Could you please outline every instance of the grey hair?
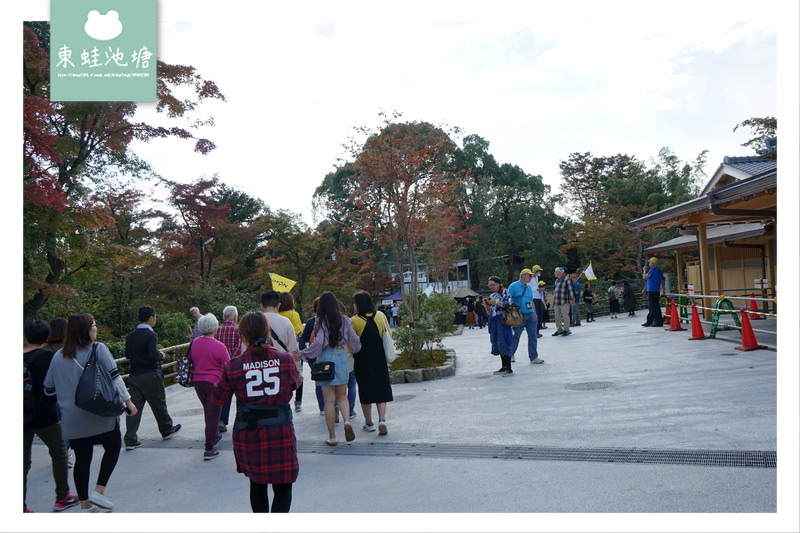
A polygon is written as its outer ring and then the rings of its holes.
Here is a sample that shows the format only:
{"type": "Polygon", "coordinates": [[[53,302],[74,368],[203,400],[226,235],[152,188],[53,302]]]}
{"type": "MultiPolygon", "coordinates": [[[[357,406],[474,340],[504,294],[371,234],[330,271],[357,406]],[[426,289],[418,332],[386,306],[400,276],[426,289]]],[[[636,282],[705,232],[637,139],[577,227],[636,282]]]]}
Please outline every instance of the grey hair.
{"type": "Polygon", "coordinates": [[[226,306],[223,311],[223,320],[227,321],[229,320],[233,320],[234,317],[238,316],[238,311],[236,307],[237,306],[226,306]]]}
{"type": "Polygon", "coordinates": [[[558,271],[562,273],[565,273],[565,269],[562,267],[557,267],[556,266],[555,271],[558,271]]]}
{"type": "Polygon", "coordinates": [[[190,309],[189,307],[189,311],[190,313],[196,310],[197,311],[199,312],[199,308],[195,307],[191,307],[190,309]]]}
{"type": "Polygon", "coordinates": [[[214,330],[218,327],[219,323],[217,318],[212,313],[208,313],[198,318],[197,325],[198,330],[201,335],[206,335],[214,332],[214,330]]]}

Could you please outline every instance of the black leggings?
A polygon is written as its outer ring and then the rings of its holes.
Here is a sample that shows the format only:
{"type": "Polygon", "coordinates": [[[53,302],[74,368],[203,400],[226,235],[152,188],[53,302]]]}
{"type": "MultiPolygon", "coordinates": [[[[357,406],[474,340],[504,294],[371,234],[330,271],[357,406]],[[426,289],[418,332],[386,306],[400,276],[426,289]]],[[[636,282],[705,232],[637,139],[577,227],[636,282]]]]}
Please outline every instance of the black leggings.
{"type": "Polygon", "coordinates": [[[90,470],[93,454],[93,447],[98,444],[103,446],[104,450],[96,485],[106,486],[119,458],[121,446],[121,435],[118,421],[116,427],[108,432],[88,437],[71,439],[71,447],[75,453],[75,461],[73,471],[73,479],[78,496],[81,501],[88,500],[90,470]]]}
{"type": "Polygon", "coordinates": [[[257,513],[288,513],[290,509],[292,498],[292,484],[272,484],[274,496],[272,507],[270,511],[269,502],[269,496],[268,492],[269,484],[261,484],[250,480],[250,500],[252,512],[257,513]]]}

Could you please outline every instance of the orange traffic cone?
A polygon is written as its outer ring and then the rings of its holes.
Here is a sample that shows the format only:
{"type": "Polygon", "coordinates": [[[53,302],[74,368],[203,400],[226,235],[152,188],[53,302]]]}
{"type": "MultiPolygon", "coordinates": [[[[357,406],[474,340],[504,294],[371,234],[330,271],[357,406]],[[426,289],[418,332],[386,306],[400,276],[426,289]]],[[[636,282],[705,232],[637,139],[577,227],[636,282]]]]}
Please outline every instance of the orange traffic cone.
{"type": "Polygon", "coordinates": [[[739,347],[735,347],[736,350],[743,351],[751,351],[761,349],[766,349],[766,346],[758,345],[749,319],[747,311],[745,308],[741,308],[742,338],[742,345],[739,347]]]}
{"type": "Polygon", "coordinates": [[[698,312],[695,304],[692,304],[692,336],[687,340],[703,340],[707,338],[704,333],[698,312]]]}
{"type": "Polygon", "coordinates": [[[756,301],[754,300],[755,294],[751,292],[750,298],[751,297],[749,310],[751,311],[751,315],[750,320],[760,320],[765,318],[759,311],[756,301]]]}
{"type": "Polygon", "coordinates": [[[672,302],[672,311],[670,315],[670,327],[667,331],[685,331],[685,328],[682,327],[678,311],[678,306],[673,299],[672,302]]]}

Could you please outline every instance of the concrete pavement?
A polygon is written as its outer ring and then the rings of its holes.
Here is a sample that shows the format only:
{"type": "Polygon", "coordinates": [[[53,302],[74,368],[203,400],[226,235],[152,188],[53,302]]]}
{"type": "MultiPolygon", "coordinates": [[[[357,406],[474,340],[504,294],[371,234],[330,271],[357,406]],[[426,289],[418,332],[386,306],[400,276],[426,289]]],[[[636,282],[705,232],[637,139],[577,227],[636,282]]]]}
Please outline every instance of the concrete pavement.
{"type": "MultiPolygon", "coordinates": [[[[357,403],[356,440],[347,444],[339,426],[339,447],[323,446],[327,434],[305,368],[306,388],[302,412],[295,415],[301,471],[294,488],[293,513],[504,513],[499,515],[437,515],[421,529],[484,530],[583,530],[662,530],[669,523],[678,531],[685,515],[623,515],[593,515],[586,526],[583,515],[521,515],[509,513],[741,513],[736,515],[714,515],[713,528],[725,524],[722,530],[758,530],[759,523],[778,531],[777,467],[777,351],[738,352],[734,342],[723,340],[687,341],[689,333],[641,327],[643,316],[616,318],[603,317],[576,328],[569,337],[552,337],[552,323],[538,342],[541,365],[528,364],[524,333],[511,377],[492,376],[500,361],[489,354],[488,330],[475,328],[444,340],[457,354],[457,376],[436,381],[394,386],[395,401],[387,408],[388,436],[360,431],[364,418],[357,403]],[[722,463],[686,458],[724,456],[722,463]],[[733,466],[752,464],[751,457],[767,458],[760,466],[733,466]],[[754,523],[745,513],[767,513],[754,523]]],[[[140,434],[144,447],[122,454],[107,491],[118,513],[248,513],[249,509],[247,478],[235,472],[229,433],[224,434],[218,460],[202,461],[203,413],[193,390],[174,386],[167,390],[170,413],[184,429],[169,441],[161,441],[149,408],[145,408],[140,434]]],[[[29,480],[28,504],[36,513],[48,512],[54,496],[46,447],[37,444],[29,480]]],[[[339,531],[406,530],[415,528],[418,517],[403,514],[390,521],[377,516],[322,523],[325,529],[339,531]]],[[[305,515],[301,521],[271,521],[287,530],[311,530],[318,517],[305,515]]],[[[214,528],[216,518],[187,517],[194,524],[214,528]]],[[[704,520],[691,522],[690,530],[703,530],[704,520]]]]}

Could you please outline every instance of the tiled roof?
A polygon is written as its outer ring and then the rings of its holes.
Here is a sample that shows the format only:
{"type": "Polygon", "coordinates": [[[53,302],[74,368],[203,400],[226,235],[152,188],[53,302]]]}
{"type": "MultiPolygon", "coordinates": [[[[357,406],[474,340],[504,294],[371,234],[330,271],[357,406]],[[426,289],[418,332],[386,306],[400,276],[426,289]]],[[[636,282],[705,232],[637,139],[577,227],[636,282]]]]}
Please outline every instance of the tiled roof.
{"type": "Polygon", "coordinates": [[[750,176],[753,176],[777,168],[777,161],[763,158],[758,156],[736,157],[732,157],[726,156],[723,161],[723,164],[745,173],[750,176]]]}

